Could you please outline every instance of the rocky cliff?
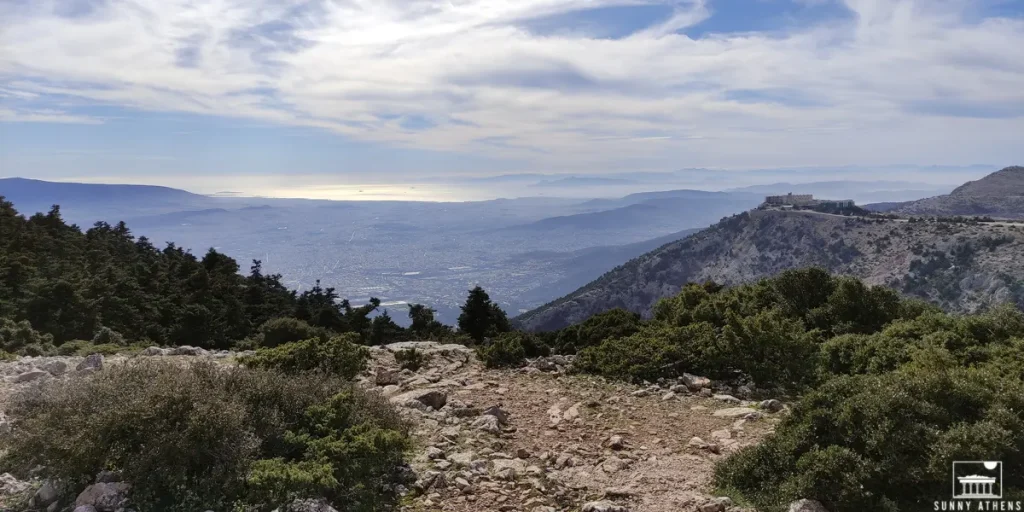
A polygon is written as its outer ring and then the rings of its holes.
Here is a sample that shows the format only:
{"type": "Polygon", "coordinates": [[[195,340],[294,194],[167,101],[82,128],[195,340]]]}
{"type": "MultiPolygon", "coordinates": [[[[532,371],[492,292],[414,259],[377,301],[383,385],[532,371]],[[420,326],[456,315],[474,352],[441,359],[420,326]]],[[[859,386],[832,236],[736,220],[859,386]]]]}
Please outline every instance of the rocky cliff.
{"type": "Polygon", "coordinates": [[[843,217],[812,212],[754,211],[736,215],[688,238],[667,245],[632,260],[573,293],[516,318],[521,327],[533,330],[555,330],[616,306],[647,315],[658,299],[675,294],[686,283],[710,280],[724,284],[737,284],[767,277],[787,269],[817,266],[835,273],[857,276],[870,284],[887,285],[909,295],[918,296],[953,311],[972,311],[1002,302],[1024,302],[1024,227],[1005,223],[909,222],[905,219],[874,219],[843,217]]]}

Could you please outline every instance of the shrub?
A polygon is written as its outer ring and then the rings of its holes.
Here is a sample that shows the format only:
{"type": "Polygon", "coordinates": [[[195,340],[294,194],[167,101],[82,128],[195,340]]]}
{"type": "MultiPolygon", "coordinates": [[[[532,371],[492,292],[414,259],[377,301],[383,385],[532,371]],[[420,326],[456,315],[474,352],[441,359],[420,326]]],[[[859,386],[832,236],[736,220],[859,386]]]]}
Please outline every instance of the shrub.
{"type": "Polygon", "coordinates": [[[322,328],[312,326],[302,320],[289,317],[282,317],[269,320],[260,326],[255,341],[257,347],[264,347],[273,348],[288,343],[296,342],[315,338],[324,340],[328,338],[327,331],[322,328]]]}
{"type": "Polygon", "coordinates": [[[949,466],[953,460],[1002,460],[1006,464],[1004,490],[1007,495],[1019,494],[1024,488],[1024,419],[1024,387],[1018,377],[1010,379],[984,368],[961,368],[943,348],[918,352],[911,363],[894,372],[877,375],[844,376],[832,380],[805,396],[765,443],[744,450],[718,466],[715,477],[717,485],[736,489],[760,508],[770,509],[799,498],[817,499],[833,512],[917,510],[932,506],[934,500],[949,493],[949,466]]]}
{"type": "Polygon", "coordinates": [[[407,444],[405,427],[382,399],[365,393],[339,379],[321,375],[285,375],[277,372],[239,367],[225,368],[206,361],[183,366],[170,362],[147,359],[120,365],[90,376],[50,381],[18,394],[8,411],[15,420],[4,461],[5,468],[22,475],[39,466],[39,476],[65,482],[69,497],[89,483],[100,469],[119,471],[132,485],[130,499],[136,509],[176,511],[213,510],[220,512],[252,507],[266,511],[300,498],[325,496],[340,511],[377,510],[376,505],[396,499],[383,484],[396,481],[395,469],[407,444]],[[282,482],[306,481],[305,485],[282,486],[282,482]]]}
{"type": "Polygon", "coordinates": [[[123,336],[115,331],[107,327],[101,327],[96,333],[91,342],[96,345],[105,345],[109,344],[116,345],[125,345],[125,340],[123,336]]]}
{"type": "Polygon", "coordinates": [[[490,368],[513,367],[521,366],[524,362],[526,358],[526,350],[523,344],[522,337],[519,333],[504,333],[493,340],[490,344],[481,346],[477,348],[478,357],[484,362],[485,366],[490,368]]]}
{"type": "Polygon", "coordinates": [[[680,348],[661,333],[643,332],[626,337],[609,339],[597,346],[584,349],[577,356],[573,366],[576,370],[631,381],[652,381],[669,374],[674,374],[684,359],[680,348]]]}
{"type": "Polygon", "coordinates": [[[364,347],[356,344],[359,338],[357,334],[350,333],[333,337],[325,341],[318,338],[288,343],[272,348],[259,349],[252,355],[241,358],[241,363],[249,367],[272,369],[291,374],[309,372],[318,372],[338,376],[345,379],[353,379],[365,369],[369,356],[369,351],[364,347]]]}
{"type": "Polygon", "coordinates": [[[625,337],[634,334],[640,330],[641,324],[640,315],[619,308],[592,316],[580,324],[568,327],[559,332],[554,342],[554,351],[561,354],[574,354],[587,347],[596,345],[607,339],[625,337]]]}
{"type": "Polygon", "coordinates": [[[0,318],[0,349],[14,354],[34,356],[48,355],[55,352],[52,335],[35,331],[28,321],[15,322],[6,318],[0,318]]]}
{"type": "Polygon", "coordinates": [[[429,360],[429,356],[413,347],[414,348],[405,349],[395,352],[394,356],[401,369],[407,369],[411,371],[417,371],[429,360]]]}

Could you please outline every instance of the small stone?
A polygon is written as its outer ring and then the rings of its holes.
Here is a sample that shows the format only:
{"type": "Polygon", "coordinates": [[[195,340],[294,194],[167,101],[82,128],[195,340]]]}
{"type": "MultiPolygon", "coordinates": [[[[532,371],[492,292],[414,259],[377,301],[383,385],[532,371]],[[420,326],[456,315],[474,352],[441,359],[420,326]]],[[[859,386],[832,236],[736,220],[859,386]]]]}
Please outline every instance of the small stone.
{"type": "Polygon", "coordinates": [[[516,457],[522,459],[528,459],[532,456],[531,455],[530,451],[524,448],[519,448],[516,452],[516,457]]]}
{"type": "Polygon", "coordinates": [[[507,424],[510,415],[499,406],[490,406],[481,413],[484,415],[494,416],[498,421],[499,425],[503,426],[507,424]]]}
{"type": "Polygon", "coordinates": [[[76,371],[91,370],[96,370],[94,371],[102,370],[104,361],[104,356],[100,354],[90,354],[76,366],[76,371]]]}
{"type": "Polygon", "coordinates": [[[472,428],[493,434],[501,434],[501,426],[497,417],[490,415],[480,415],[471,425],[472,428]]]}
{"type": "Polygon", "coordinates": [[[815,500],[803,499],[790,503],[788,512],[828,512],[828,511],[823,504],[815,500]]]}
{"type": "Polygon", "coordinates": [[[637,397],[644,397],[648,395],[649,394],[647,390],[645,389],[638,389],[640,390],[633,391],[630,396],[637,397]]]}
{"type": "Polygon", "coordinates": [[[440,459],[444,459],[445,455],[444,451],[434,446],[431,446],[427,448],[425,453],[428,458],[433,460],[440,459]]]}
{"type": "Polygon", "coordinates": [[[711,398],[718,400],[736,404],[740,403],[740,399],[730,395],[724,394],[716,394],[711,398]]]}
{"type": "Polygon", "coordinates": [[[699,391],[700,396],[705,397],[712,397],[714,393],[713,392],[710,388],[704,388],[699,391]]]}
{"type": "Polygon", "coordinates": [[[73,512],[97,512],[96,508],[90,505],[85,505],[83,506],[78,506],[74,508],[73,512]]]}
{"type": "Polygon", "coordinates": [[[706,451],[714,453],[719,453],[720,450],[717,444],[711,443],[705,441],[699,437],[692,437],[686,445],[687,448],[694,449],[702,451],[706,451]]]}
{"type": "Polygon", "coordinates": [[[627,508],[609,501],[597,501],[585,503],[581,508],[581,512],[628,512],[627,508]]]}
{"type": "Polygon", "coordinates": [[[770,413],[774,413],[779,411],[783,409],[783,404],[779,400],[773,399],[769,399],[763,401],[758,404],[758,407],[770,413]]]}
{"type": "Polygon", "coordinates": [[[676,393],[671,391],[661,396],[662,401],[667,401],[676,398],[676,393]]]}
{"type": "Polygon", "coordinates": [[[669,390],[677,394],[685,394],[690,391],[687,386],[683,384],[677,384],[670,387],[669,390]]]}
{"type": "Polygon", "coordinates": [[[625,443],[622,437],[618,435],[613,435],[606,441],[606,446],[614,450],[620,450],[625,447],[625,443]]]}

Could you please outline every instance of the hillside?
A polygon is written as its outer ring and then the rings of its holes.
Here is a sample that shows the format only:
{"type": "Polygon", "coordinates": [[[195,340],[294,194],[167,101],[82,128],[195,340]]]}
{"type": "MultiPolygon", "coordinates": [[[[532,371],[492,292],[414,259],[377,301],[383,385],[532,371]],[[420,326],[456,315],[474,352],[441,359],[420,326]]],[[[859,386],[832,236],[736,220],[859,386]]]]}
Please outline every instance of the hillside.
{"type": "Polygon", "coordinates": [[[999,218],[1024,219],[1024,167],[1014,166],[1005,168],[976,181],[968,182],[954,190],[949,194],[906,203],[892,210],[893,213],[909,215],[923,215],[946,216],[956,215],[979,216],[985,215],[999,218]]]}
{"type": "Polygon", "coordinates": [[[1024,302],[1024,289],[1018,282],[1024,275],[1024,232],[1016,226],[855,219],[805,212],[754,211],[736,215],[688,238],[670,244],[632,260],[575,292],[516,318],[521,327],[532,330],[553,330],[582,320],[592,315],[616,307],[647,314],[658,299],[676,294],[685,283],[711,280],[725,285],[748,282],[792,268],[818,266],[833,272],[860,277],[870,284],[885,284],[910,295],[925,298],[949,310],[970,311],[1007,301],[1024,302]]]}

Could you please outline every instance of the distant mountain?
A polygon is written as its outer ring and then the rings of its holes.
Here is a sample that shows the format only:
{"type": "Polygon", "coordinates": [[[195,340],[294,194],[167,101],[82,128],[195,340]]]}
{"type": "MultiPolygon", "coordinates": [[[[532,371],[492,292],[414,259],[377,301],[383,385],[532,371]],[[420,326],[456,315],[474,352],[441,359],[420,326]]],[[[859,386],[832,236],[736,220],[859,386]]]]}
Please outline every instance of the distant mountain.
{"type": "Polygon", "coordinates": [[[620,178],[596,177],[580,177],[572,176],[564,178],[552,180],[545,180],[529,185],[530,187],[543,188],[559,188],[572,187],[595,186],[632,185],[639,183],[635,180],[620,178]]]}
{"type": "Polygon", "coordinates": [[[166,213],[184,209],[202,209],[215,207],[217,199],[172,188],[159,186],[52,182],[21,178],[0,178],[0,195],[12,202],[19,211],[27,215],[48,211],[53,204],[59,204],[65,217],[71,221],[90,224],[96,220],[105,219],[109,215],[117,215],[127,212],[137,215],[166,213]]]}
{"type": "Polygon", "coordinates": [[[569,293],[622,263],[669,243],[675,242],[701,230],[699,229],[689,229],[645,241],[624,245],[595,247],[564,253],[549,251],[542,251],[522,254],[515,257],[518,264],[550,265],[554,274],[561,276],[543,287],[526,292],[518,298],[518,302],[535,305],[548,300],[552,297],[569,293]]]}
{"type": "Polygon", "coordinates": [[[864,220],[806,212],[754,211],[738,214],[696,234],[635,258],[574,292],[516,318],[518,325],[531,330],[550,330],[578,322],[594,314],[618,307],[649,315],[658,299],[676,294],[685,283],[709,280],[724,284],[749,282],[792,268],[819,266],[832,272],[860,277],[870,284],[888,285],[909,295],[925,298],[950,310],[970,311],[1008,301],[1024,305],[1024,232],[1016,226],[864,220]]]}
{"type": "Polygon", "coordinates": [[[1020,219],[1024,218],[1024,167],[1014,166],[1005,168],[976,181],[968,182],[954,190],[949,194],[906,203],[892,210],[893,213],[912,215],[951,216],[952,215],[975,216],[990,216],[999,218],[1020,219]]]}

